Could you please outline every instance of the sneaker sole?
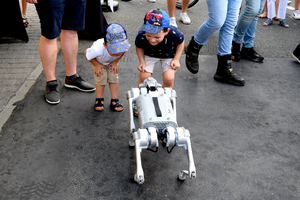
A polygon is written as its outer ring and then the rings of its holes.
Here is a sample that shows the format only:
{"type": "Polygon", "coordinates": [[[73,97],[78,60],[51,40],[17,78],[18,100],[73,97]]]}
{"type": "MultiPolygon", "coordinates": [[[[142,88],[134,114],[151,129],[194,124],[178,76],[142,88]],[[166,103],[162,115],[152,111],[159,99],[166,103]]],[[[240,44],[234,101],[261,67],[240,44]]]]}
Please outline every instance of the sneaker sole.
{"type": "Polygon", "coordinates": [[[300,60],[293,54],[292,55],[300,64],[300,60]]]}
{"type": "Polygon", "coordinates": [[[188,25],[192,22],[184,22],[181,18],[180,21],[184,24],[188,25]]]}
{"type": "Polygon", "coordinates": [[[73,85],[64,84],[65,87],[73,89],[77,89],[84,92],[92,92],[96,90],[96,88],[91,89],[89,90],[85,90],[73,85]]]}
{"type": "Polygon", "coordinates": [[[50,101],[47,99],[45,99],[47,103],[52,104],[50,105],[55,105],[61,102],[59,101],[61,100],[55,101],[57,102],[50,101]]]}

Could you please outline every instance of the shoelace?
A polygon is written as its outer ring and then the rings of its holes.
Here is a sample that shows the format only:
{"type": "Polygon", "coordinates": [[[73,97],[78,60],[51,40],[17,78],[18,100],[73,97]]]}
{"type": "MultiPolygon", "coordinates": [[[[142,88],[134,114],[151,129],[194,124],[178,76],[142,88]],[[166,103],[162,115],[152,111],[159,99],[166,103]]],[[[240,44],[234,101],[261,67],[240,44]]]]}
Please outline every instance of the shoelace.
{"type": "Polygon", "coordinates": [[[80,82],[84,81],[80,76],[75,78],[74,79],[75,82],[80,82]]]}

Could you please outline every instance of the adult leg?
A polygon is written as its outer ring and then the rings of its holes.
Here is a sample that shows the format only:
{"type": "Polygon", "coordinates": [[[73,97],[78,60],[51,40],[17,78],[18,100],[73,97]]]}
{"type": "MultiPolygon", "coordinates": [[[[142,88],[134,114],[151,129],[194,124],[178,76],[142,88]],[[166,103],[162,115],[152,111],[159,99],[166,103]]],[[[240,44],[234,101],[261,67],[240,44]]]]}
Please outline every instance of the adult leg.
{"type": "Polygon", "coordinates": [[[246,0],[246,6],[243,12],[239,18],[234,32],[233,40],[236,44],[237,43],[241,44],[243,38],[247,31],[251,30],[251,32],[254,32],[255,31],[257,19],[258,14],[260,13],[262,9],[260,9],[261,5],[261,1],[265,1],[263,0],[259,1],[255,0],[246,0]],[[253,30],[254,27],[254,31],[253,30]]]}
{"type": "Polygon", "coordinates": [[[226,16],[226,11],[223,7],[227,7],[227,1],[211,0],[207,0],[208,10],[209,16],[207,20],[202,24],[191,39],[185,51],[186,55],[185,61],[187,69],[192,73],[196,74],[198,72],[199,68],[198,57],[200,50],[201,49],[203,45],[205,45],[209,37],[219,30],[220,28],[224,23],[226,16]]]}
{"type": "Polygon", "coordinates": [[[46,37],[42,36],[40,38],[39,46],[39,50],[40,56],[47,81],[46,89],[44,94],[46,102],[50,104],[58,104],[60,101],[60,97],[58,89],[58,84],[56,80],[55,74],[55,70],[57,57],[57,40],[55,39],[47,39],[46,37]]]}
{"type": "Polygon", "coordinates": [[[190,24],[191,22],[191,21],[188,15],[187,16],[187,11],[188,5],[190,0],[182,0],[182,7],[180,15],[180,20],[185,24],[190,24]]]}
{"type": "Polygon", "coordinates": [[[246,32],[244,37],[242,51],[241,50],[241,55],[242,57],[250,60],[256,62],[261,62],[265,59],[255,51],[253,47],[254,46],[254,42],[253,41],[255,37],[255,32],[257,24],[257,22],[259,14],[260,13],[262,12],[264,4],[264,0],[260,0],[259,8],[255,15],[246,32]]]}
{"type": "Polygon", "coordinates": [[[295,0],[295,10],[293,14],[293,18],[296,19],[300,19],[300,11],[299,10],[300,0],[295,0]]]}
{"type": "MultiPolygon", "coordinates": [[[[232,45],[232,60],[237,61],[239,61],[241,57],[240,53],[240,49],[241,43],[246,33],[247,32],[251,33],[254,39],[254,34],[256,26],[257,18],[255,21],[255,16],[257,16],[261,12],[260,7],[260,2],[255,0],[246,0],[246,6],[243,12],[239,18],[234,33],[232,45]]],[[[244,42],[245,44],[245,38],[244,40],[243,44],[244,42]]]]}
{"type": "Polygon", "coordinates": [[[69,76],[73,75],[77,73],[76,66],[77,68],[77,64],[78,44],[78,40],[77,31],[71,30],[62,30],[60,40],[61,46],[64,56],[66,71],[66,75],[69,76]]]}
{"type": "Polygon", "coordinates": [[[277,18],[281,19],[285,19],[286,15],[287,0],[279,0],[275,1],[278,2],[279,6],[278,4],[277,14],[277,18]]]}
{"type": "Polygon", "coordinates": [[[176,0],[167,0],[168,11],[170,19],[170,25],[177,27],[175,15],[175,12],[176,0]]]}
{"type": "Polygon", "coordinates": [[[26,16],[26,18],[27,18],[26,14],[27,16],[27,1],[26,0],[22,0],[22,14],[26,16]]]}
{"type": "Polygon", "coordinates": [[[57,40],[55,39],[47,39],[46,37],[42,36],[40,37],[39,46],[39,51],[43,67],[46,76],[47,82],[49,81],[56,80],[55,73],[56,64],[57,56],[57,40]]]}
{"type": "Polygon", "coordinates": [[[243,78],[239,78],[233,71],[231,64],[231,44],[232,42],[234,29],[236,25],[238,18],[239,11],[241,3],[241,0],[228,0],[228,4],[226,8],[227,16],[226,14],[226,19],[224,25],[221,27],[219,35],[218,50],[218,63],[217,70],[214,76],[214,79],[218,81],[227,83],[240,86],[244,86],[245,82],[243,78]]]}
{"type": "Polygon", "coordinates": [[[268,12],[268,18],[271,19],[275,17],[276,15],[276,9],[275,0],[267,0],[268,12]]]}

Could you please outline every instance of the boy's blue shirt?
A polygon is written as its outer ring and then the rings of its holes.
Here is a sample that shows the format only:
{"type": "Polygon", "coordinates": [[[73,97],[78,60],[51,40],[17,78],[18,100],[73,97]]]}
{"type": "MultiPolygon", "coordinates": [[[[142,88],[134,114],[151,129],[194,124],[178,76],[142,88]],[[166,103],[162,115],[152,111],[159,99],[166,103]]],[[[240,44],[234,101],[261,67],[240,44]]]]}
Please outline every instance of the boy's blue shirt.
{"type": "Polygon", "coordinates": [[[145,33],[146,32],[139,32],[137,36],[136,35],[135,43],[136,47],[145,49],[144,50],[144,54],[151,57],[160,58],[174,58],[176,51],[177,45],[182,43],[184,40],[184,35],[176,28],[172,26],[170,26],[170,30],[168,34],[165,37],[163,41],[155,46],[152,46],[146,38],[145,33]]]}

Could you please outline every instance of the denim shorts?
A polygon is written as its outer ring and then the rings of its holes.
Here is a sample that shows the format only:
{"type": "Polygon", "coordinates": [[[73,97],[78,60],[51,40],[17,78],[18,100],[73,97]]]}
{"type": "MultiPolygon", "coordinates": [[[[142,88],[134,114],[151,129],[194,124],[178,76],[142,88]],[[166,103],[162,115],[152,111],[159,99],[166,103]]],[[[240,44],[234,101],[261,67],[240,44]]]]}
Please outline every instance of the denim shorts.
{"type": "Polygon", "coordinates": [[[37,4],[35,4],[37,12],[39,16],[41,25],[41,34],[48,39],[54,39],[58,37],[61,33],[61,29],[70,30],[74,30],[78,31],[84,29],[85,5],[86,0],[39,0],[37,4]]]}

